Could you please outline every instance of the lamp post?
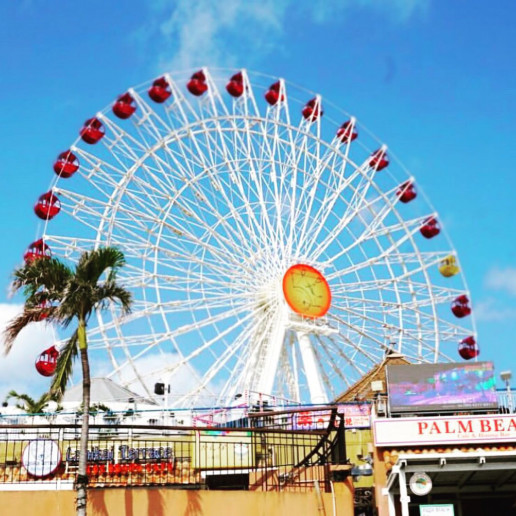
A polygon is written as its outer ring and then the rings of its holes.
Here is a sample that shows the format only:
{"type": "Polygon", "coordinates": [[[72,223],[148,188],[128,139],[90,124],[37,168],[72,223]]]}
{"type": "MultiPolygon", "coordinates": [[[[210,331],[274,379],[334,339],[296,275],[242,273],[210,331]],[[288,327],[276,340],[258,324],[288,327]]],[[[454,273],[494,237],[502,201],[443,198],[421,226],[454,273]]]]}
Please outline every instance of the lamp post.
{"type": "Polygon", "coordinates": [[[500,373],[501,380],[505,382],[506,389],[507,401],[510,414],[511,413],[513,412],[513,406],[512,393],[511,389],[510,382],[512,378],[512,372],[509,370],[500,373]]]}

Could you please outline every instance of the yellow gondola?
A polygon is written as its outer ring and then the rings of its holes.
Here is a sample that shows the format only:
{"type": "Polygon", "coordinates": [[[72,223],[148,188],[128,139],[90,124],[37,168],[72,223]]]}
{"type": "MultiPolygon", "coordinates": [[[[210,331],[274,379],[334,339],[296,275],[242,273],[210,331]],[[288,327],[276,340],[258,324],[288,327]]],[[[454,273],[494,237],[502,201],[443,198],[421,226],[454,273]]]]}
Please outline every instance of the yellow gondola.
{"type": "Polygon", "coordinates": [[[449,255],[442,260],[439,265],[439,270],[441,274],[445,277],[451,277],[459,273],[460,269],[457,264],[456,259],[453,255],[449,255]]]}

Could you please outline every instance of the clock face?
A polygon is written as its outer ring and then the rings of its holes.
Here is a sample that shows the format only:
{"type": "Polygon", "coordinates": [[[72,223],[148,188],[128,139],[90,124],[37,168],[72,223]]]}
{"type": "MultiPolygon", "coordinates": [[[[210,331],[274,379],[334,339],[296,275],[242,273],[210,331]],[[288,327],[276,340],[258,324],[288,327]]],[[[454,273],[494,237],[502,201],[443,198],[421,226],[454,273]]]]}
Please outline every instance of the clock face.
{"type": "Polygon", "coordinates": [[[431,491],[432,487],[432,481],[430,477],[426,473],[422,472],[415,472],[411,477],[409,481],[409,485],[411,490],[414,494],[419,496],[423,496],[427,494],[431,491]]]}
{"type": "Polygon", "coordinates": [[[33,476],[38,477],[45,477],[55,472],[61,462],[61,453],[58,444],[54,441],[47,439],[38,439],[30,442],[25,448],[22,455],[22,462],[28,473],[33,476]]]}
{"type": "Polygon", "coordinates": [[[300,264],[296,264],[288,269],[283,278],[283,292],[288,305],[294,312],[307,317],[316,318],[321,317],[326,314],[330,307],[331,301],[331,294],[329,286],[322,274],[314,268],[308,265],[300,264]]]}

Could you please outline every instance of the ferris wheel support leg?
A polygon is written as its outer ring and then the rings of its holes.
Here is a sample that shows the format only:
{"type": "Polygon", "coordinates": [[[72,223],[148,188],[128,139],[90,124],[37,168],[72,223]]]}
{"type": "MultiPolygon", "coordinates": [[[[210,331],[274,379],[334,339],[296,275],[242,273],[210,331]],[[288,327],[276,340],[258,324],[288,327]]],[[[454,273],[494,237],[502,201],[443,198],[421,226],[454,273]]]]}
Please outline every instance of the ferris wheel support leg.
{"type": "Polygon", "coordinates": [[[267,343],[263,358],[259,360],[257,388],[252,389],[264,394],[272,395],[274,387],[274,383],[280,359],[281,351],[284,345],[286,327],[284,317],[284,312],[277,319],[272,327],[270,337],[267,343]]]}
{"type": "Polygon", "coordinates": [[[317,362],[310,338],[308,333],[298,331],[297,336],[302,359],[306,377],[307,378],[311,402],[314,404],[328,403],[327,395],[323,386],[319,372],[317,368],[317,362]]]}

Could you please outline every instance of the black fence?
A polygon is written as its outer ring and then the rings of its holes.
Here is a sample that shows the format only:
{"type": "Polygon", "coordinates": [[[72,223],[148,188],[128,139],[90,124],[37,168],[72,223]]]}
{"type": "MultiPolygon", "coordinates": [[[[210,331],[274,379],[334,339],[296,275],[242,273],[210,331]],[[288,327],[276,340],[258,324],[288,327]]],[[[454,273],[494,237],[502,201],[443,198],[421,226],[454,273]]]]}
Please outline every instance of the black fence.
{"type": "MultiPolygon", "coordinates": [[[[201,427],[174,426],[92,425],[89,434],[87,470],[90,487],[118,487],[160,485],[186,489],[299,490],[311,490],[317,485],[322,490],[329,490],[330,473],[333,465],[346,463],[343,418],[334,407],[317,409],[276,412],[265,411],[250,413],[240,420],[221,425],[201,427]]],[[[0,489],[72,489],[78,472],[80,425],[49,424],[45,425],[0,425],[0,489]]]]}

